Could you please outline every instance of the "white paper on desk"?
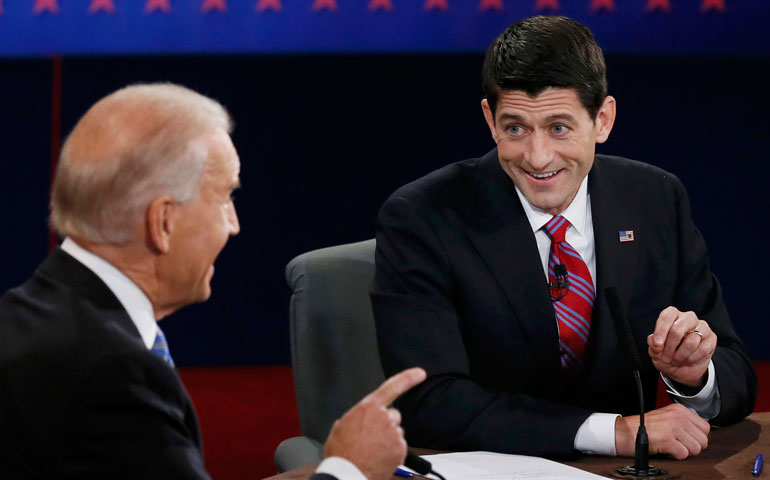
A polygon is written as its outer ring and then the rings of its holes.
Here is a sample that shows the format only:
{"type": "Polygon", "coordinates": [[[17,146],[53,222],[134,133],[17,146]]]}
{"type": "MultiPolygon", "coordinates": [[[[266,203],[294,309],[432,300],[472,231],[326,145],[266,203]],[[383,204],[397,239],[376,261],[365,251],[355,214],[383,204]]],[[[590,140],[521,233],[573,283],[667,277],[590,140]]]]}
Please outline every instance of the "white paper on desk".
{"type": "Polygon", "coordinates": [[[466,480],[483,479],[506,480],[530,479],[545,480],[591,480],[608,478],[574,468],[560,463],[537,457],[504,454],[488,452],[458,452],[423,456],[432,463],[434,470],[441,474],[448,480],[466,480]]]}

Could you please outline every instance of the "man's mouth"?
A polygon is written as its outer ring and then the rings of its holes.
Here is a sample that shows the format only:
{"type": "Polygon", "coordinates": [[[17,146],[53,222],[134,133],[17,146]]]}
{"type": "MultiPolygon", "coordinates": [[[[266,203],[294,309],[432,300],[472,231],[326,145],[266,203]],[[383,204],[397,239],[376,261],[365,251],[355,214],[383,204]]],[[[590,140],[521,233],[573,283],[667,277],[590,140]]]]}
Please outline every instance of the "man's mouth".
{"type": "Polygon", "coordinates": [[[552,177],[559,173],[561,169],[549,172],[539,173],[531,172],[527,171],[527,174],[536,179],[541,180],[547,179],[552,177]]]}

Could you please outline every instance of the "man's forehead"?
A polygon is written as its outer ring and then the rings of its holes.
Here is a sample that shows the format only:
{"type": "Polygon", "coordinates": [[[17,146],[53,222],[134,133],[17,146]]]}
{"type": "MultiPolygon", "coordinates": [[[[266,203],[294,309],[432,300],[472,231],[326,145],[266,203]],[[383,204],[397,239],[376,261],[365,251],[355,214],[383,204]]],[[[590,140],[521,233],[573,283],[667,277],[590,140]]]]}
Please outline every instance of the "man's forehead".
{"type": "Polygon", "coordinates": [[[207,169],[212,173],[225,177],[224,179],[229,182],[238,182],[240,170],[240,159],[228,133],[220,129],[211,132],[206,136],[206,140],[209,144],[209,157],[207,163],[207,169]]]}
{"type": "Polygon", "coordinates": [[[581,106],[579,98],[575,89],[571,88],[550,87],[534,95],[521,90],[500,90],[498,97],[498,106],[541,106],[576,105],[581,106]]]}
{"type": "Polygon", "coordinates": [[[575,89],[551,87],[533,96],[522,90],[501,90],[499,94],[496,109],[498,118],[513,117],[528,117],[534,115],[540,116],[567,117],[576,117],[589,114],[580,100],[575,89]]]}

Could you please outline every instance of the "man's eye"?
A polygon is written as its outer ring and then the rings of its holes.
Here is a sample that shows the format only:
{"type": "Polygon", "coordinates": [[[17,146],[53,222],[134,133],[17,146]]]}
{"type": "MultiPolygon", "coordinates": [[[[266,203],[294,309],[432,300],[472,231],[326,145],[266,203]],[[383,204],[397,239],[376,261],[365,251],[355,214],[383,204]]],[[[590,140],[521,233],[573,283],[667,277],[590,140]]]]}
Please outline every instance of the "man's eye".
{"type": "Polygon", "coordinates": [[[522,127],[519,125],[512,125],[508,127],[507,128],[508,132],[514,135],[520,135],[524,132],[523,131],[522,127]]]}
{"type": "Polygon", "coordinates": [[[552,128],[553,133],[557,135],[562,135],[568,132],[568,127],[564,125],[554,125],[552,128]]]}

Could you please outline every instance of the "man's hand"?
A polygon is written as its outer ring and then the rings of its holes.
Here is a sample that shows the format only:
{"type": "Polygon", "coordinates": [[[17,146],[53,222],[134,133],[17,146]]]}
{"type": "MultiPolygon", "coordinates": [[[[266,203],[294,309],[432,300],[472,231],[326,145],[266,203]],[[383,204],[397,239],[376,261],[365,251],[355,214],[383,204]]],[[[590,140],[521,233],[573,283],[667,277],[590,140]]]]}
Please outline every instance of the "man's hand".
{"type": "Polygon", "coordinates": [[[654,332],[648,338],[648,352],[656,369],[674,381],[687,386],[696,388],[701,387],[705,384],[708,366],[717,344],[717,336],[710,328],[707,322],[701,320],[692,312],[682,312],[674,307],[668,307],[662,311],[657,320],[654,332]]]}
{"type": "Polygon", "coordinates": [[[324,457],[334,456],[343,457],[355,464],[369,480],[388,479],[392,477],[397,466],[403,462],[406,456],[407,448],[403,430],[400,426],[401,416],[399,411],[388,406],[399,396],[426,378],[426,372],[420,368],[412,368],[395,375],[388,379],[376,390],[365,397],[335,422],[325,444],[324,457]]]}
{"type": "MultiPolygon", "coordinates": [[[[709,423],[680,404],[672,404],[662,408],[645,413],[645,425],[649,439],[649,448],[650,454],[667,454],[678,460],[697,455],[708,446],[709,423]]],[[[615,426],[615,442],[617,456],[634,456],[635,440],[639,424],[639,416],[618,417],[615,426]]]]}

